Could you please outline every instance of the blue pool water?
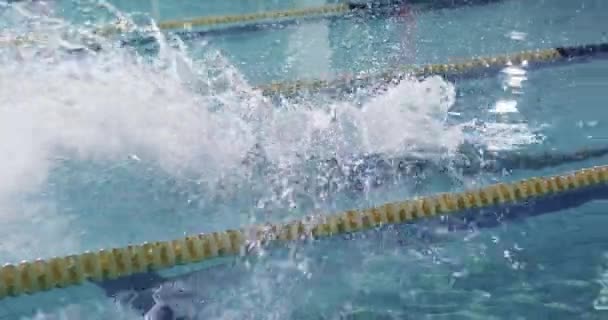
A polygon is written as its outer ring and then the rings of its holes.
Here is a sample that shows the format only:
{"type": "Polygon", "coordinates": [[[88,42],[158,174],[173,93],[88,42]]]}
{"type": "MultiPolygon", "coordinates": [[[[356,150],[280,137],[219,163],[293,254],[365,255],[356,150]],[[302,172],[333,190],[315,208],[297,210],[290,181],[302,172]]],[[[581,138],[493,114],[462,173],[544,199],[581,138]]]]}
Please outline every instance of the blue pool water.
{"type": "MultiPolygon", "coordinates": [[[[105,49],[95,54],[68,54],[57,46],[59,37],[74,47],[82,43],[81,35],[121,15],[145,25],[145,13],[161,20],[322,6],[326,1],[108,1],[62,1],[56,3],[56,20],[33,16],[24,19],[29,3],[0,3],[0,40],[19,34],[48,34],[52,40],[44,45],[0,46],[0,149],[5,155],[0,171],[0,259],[10,262],[154,240],[168,240],[187,234],[234,228],[251,223],[292,219],[313,212],[334,212],[445,191],[456,191],[496,182],[557,173],[605,163],[605,157],[543,169],[469,175],[430,172],[364,191],[321,192],[303,187],[305,178],[326,178],[328,173],[301,158],[347,158],[352,154],[377,153],[392,157],[413,153],[433,161],[454,155],[463,139],[499,153],[569,152],[608,144],[605,103],[608,61],[600,59],[533,70],[513,66],[496,75],[452,82],[436,77],[418,81],[406,80],[385,92],[338,101],[314,94],[296,100],[268,101],[253,87],[272,81],[331,77],[347,72],[386,70],[402,57],[399,43],[406,27],[413,27],[412,38],[415,53],[408,62],[424,64],[531,49],[605,42],[608,29],[606,1],[506,0],[467,6],[449,6],[449,1],[416,10],[414,23],[405,26],[391,15],[364,15],[207,32],[181,33],[185,40],[157,35],[156,45],[118,46],[115,39],[97,39],[105,49]],[[270,164],[258,170],[241,164],[256,142],[265,149],[270,164]]],[[[216,266],[183,276],[202,267],[190,266],[159,272],[191,295],[178,300],[184,309],[195,309],[201,319],[605,319],[608,313],[594,308],[608,270],[605,203],[598,201],[576,208],[474,232],[416,234],[415,229],[398,228],[267,251],[260,257],[222,260],[216,266]]],[[[29,296],[0,300],[0,319],[141,319],[125,297],[109,298],[97,285],[88,284],[29,296]]],[[[141,40],[146,34],[138,30],[125,37],[141,40]]]]}

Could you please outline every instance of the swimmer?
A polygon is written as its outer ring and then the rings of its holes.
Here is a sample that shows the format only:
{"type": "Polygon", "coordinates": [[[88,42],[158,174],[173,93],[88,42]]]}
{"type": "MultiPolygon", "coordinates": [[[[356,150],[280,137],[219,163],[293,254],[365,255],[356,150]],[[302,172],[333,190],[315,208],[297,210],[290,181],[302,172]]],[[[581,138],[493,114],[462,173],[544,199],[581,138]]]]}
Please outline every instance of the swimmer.
{"type": "MultiPolygon", "coordinates": [[[[247,274],[247,269],[239,269],[240,264],[236,264],[231,268],[221,265],[169,278],[157,277],[163,279],[163,283],[159,285],[152,282],[142,288],[136,293],[140,300],[149,300],[154,303],[144,306],[132,302],[129,306],[142,315],[145,320],[189,320],[200,319],[195,316],[202,311],[205,306],[205,301],[216,296],[218,291],[217,286],[229,287],[233,286],[238,287],[242,277],[238,276],[247,274]],[[161,297],[157,294],[165,288],[172,288],[169,293],[165,293],[165,297],[161,297]],[[182,289],[185,283],[189,284],[197,290],[182,289]]],[[[507,221],[514,221],[551,212],[578,207],[593,200],[608,199],[608,187],[602,185],[583,191],[577,191],[557,197],[549,197],[545,199],[530,201],[524,205],[509,205],[484,212],[476,211],[466,212],[460,216],[434,220],[434,224],[423,224],[422,228],[427,228],[421,232],[404,230],[405,240],[397,240],[399,244],[410,245],[413,236],[422,238],[423,243],[433,242],[433,235],[427,236],[428,232],[432,232],[442,226],[447,227],[447,231],[460,231],[464,230],[494,228],[507,221]]],[[[132,276],[111,280],[126,287],[131,287],[132,276]]],[[[97,284],[104,289],[105,283],[97,284]]],[[[108,294],[108,297],[115,297],[108,294]]]]}
{"type": "MultiPolygon", "coordinates": [[[[408,182],[418,186],[426,177],[455,177],[448,175],[452,172],[468,177],[484,173],[500,174],[516,170],[536,170],[601,157],[608,155],[608,147],[600,147],[573,153],[547,152],[533,155],[512,151],[492,152],[473,145],[465,143],[455,155],[440,159],[430,159],[412,155],[395,157],[388,157],[381,154],[356,155],[349,157],[323,159],[309,158],[297,165],[315,169],[315,172],[303,171],[299,167],[285,168],[290,177],[286,178],[290,183],[298,186],[312,195],[339,193],[359,197],[361,193],[387,185],[398,183],[402,185],[408,182]]],[[[280,172],[275,171],[271,162],[267,160],[262,149],[258,146],[247,158],[242,164],[248,168],[281,176],[280,172]]]]}
{"type": "MultiPolygon", "coordinates": [[[[208,286],[204,279],[208,278],[221,279],[215,282],[233,283],[239,280],[223,272],[222,267],[218,266],[173,278],[166,278],[155,272],[144,273],[96,283],[104,291],[107,296],[129,306],[140,313],[147,320],[167,320],[192,319],[201,303],[207,297],[200,297],[206,294],[212,296],[217,290],[208,286]]],[[[514,205],[483,212],[471,211],[458,216],[426,221],[414,224],[424,239],[433,239],[433,230],[447,229],[449,231],[468,230],[472,228],[494,228],[505,222],[533,216],[570,207],[576,207],[594,199],[607,197],[606,186],[601,189],[588,191],[559,197],[558,201],[550,198],[530,202],[525,205],[514,205]]],[[[604,147],[572,153],[546,153],[538,155],[528,155],[516,153],[493,154],[488,161],[471,162],[464,172],[470,175],[486,171],[497,172],[504,170],[530,169],[534,170],[602,157],[608,155],[608,147],[604,147]]],[[[347,171],[353,181],[372,175],[378,176],[394,174],[394,170],[400,169],[376,154],[357,158],[358,168],[347,171]]],[[[416,166],[423,170],[436,170],[441,167],[429,167],[430,163],[407,157],[393,159],[416,166]]],[[[339,160],[334,159],[325,161],[333,165],[340,164],[339,160]]],[[[257,248],[248,247],[248,252],[255,252],[257,248]]],[[[239,271],[235,274],[242,274],[246,271],[239,271]]]]}
{"type": "Polygon", "coordinates": [[[144,315],[144,320],[186,320],[195,319],[196,310],[195,306],[197,301],[196,296],[192,291],[183,289],[183,285],[179,285],[183,281],[173,281],[164,283],[154,290],[153,289],[152,297],[154,304],[144,315]]]}

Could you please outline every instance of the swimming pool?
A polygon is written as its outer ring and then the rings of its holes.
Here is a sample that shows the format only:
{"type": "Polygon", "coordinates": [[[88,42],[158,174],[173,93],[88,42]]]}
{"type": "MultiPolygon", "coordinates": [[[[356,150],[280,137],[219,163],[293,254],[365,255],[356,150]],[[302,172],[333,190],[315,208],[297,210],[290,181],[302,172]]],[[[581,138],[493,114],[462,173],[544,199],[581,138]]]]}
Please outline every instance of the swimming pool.
{"type": "MultiPolygon", "coordinates": [[[[274,81],[328,77],[349,72],[391,69],[398,53],[399,22],[385,14],[361,14],[346,18],[312,19],[305,22],[182,34],[188,39],[120,47],[102,39],[103,50],[94,55],[65,53],[52,42],[44,48],[2,47],[0,144],[6,155],[2,168],[3,240],[0,245],[2,261],[11,262],[155,240],[169,240],[188,234],[221,230],[257,223],[290,220],[311,212],[333,212],[448,191],[458,191],[496,182],[554,174],[605,163],[603,157],[542,169],[462,175],[456,168],[446,173],[426,172],[415,179],[406,173],[398,182],[373,187],[339,189],[319,191],[302,182],[308,177],[328,178],[327,170],[314,159],[349,159],[351,154],[383,153],[392,158],[412,154],[441,163],[457,151],[462,139],[501,153],[572,152],[587,147],[603,147],[607,141],[602,106],[606,61],[595,58],[581,64],[558,64],[542,69],[508,68],[496,75],[447,82],[435,76],[421,82],[408,80],[385,92],[339,100],[315,95],[269,102],[251,87],[274,81]],[[242,166],[241,161],[254,143],[260,142],[273,166],[242,166]],[[130,51],[136,50],[143,55],[135,59],[130,51]]],[[[445,234],[409,228],[385,230],[264,251],[264,255],[229,261],[176,282],[188,292],[172,292],[187,309],[195,305],[202,318],[243,319],[380,319],[567,318],[602,319],[607,314],[594,308],[606,263],[603,202],[596,201],[577,208],[488,229],[445,234]]],[[[506,0],[472,6],[420,8],[415,21],[416,63],[425,64],[532,49],[605,42],[606,36],[605,2],[529,1],[506,0]]],[[[90,284],[0,300],[0,318],[138,319],[129,303],[115,304],[98,286],[90,284]]],[[[325,5],[317,1],[147,2],[111,2],[123,12],[146,11],[165,19],[289,9],[325,5]]],[[[78,43],[72,27],[34,17],[25,22],[12,6],[4,5],[2,11],[5,34],[34,30],[52,35],[68,30],[66,38],[78,43]]],[[[60,2],[63,15],[80,27],[85,19],[99,21],[114,15],[103,2],[60,2]]],[[[165,277],[178,276],[201,267],[197,264],[158,272],[165,277]]]]}

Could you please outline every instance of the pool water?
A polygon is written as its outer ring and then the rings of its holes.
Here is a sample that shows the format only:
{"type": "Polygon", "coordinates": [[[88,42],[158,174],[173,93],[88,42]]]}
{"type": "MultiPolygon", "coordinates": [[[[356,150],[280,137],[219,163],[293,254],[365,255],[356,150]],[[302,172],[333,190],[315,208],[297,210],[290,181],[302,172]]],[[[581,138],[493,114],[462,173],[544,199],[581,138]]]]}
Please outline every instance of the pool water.
{"type": "MultiPolygon", "coordinates": [[[[307,187],[307,179],[327,179],[328,173],[307,158],[340,159],[371,153],[392,157],[410,154],[436,162],[456,155],[465,142],[499,153],[569,152],[608,144],[604,90],[608,61],[600,59],[533,70],[514,65],[497,75],[450,82],[439,77],[404,81],[380,93],[364,92],[341,100],[313,94],[294,99],[268,99],[254,86],[281,80],[329,78],[348,72],[387,70],[403,59],[399,44],[406,28],[412,28],[410,43],[415,53],[406,63],[426,64],[531,49],[606,42],[608,2],[602,1],[529,0],[477,1],[472,5],[450,5],[450,1],[437,1],[429,7],[416,6],[415,21],[406,23],[388,14],[367,14],[245,28],[163,34],[139,30],[110,39],[96,38],[103,49],[96,53],[68,53],[59,46],[80,46],[83,34],[120,16],[147,26],[148,15],[159,21],[200,16],[224,15],[319,6],[334,2],[308,1],[67,1],[56,2],[54,18],[25,15],[32,3],[0,3],[0,40],[19,34],[48,34],[52,40],[42,45],[0,45],[0,148],[5,153],[0,170],[1,259],[11,262],[155,240],[168,240],[188,234],[234,228],[252,223],[292,219],[313,212],[334,212],[440,192],[461,190],[491,183],[557,173],[605,163],[602,158],[536,170],[518,170],[464,175],[455,168],[448,173],[434,172],[363,190],[346,187],[336,192],[307,187]],[[256,144],[264,148],[266,162],[242,165],[256,144]],[[120,38],[134,45],[118,45],[120,38]],[[154,35],[152,44],[141,40],[154,35]]],[[[420,235],[414,227],[397,228],[267,250],[260,256],[222,260],[215,266],[187,266],[159,272],[190,295],[166,294],[200,319],[605,319],[608,314],[594,307],[608,269],[605,204],[597,200],[580,207],[482,230],[420,235]]],[[[123,296],[110,298],[94,283],[27,296],[0,300],[0,319],[141,319],[123,296]]]]}

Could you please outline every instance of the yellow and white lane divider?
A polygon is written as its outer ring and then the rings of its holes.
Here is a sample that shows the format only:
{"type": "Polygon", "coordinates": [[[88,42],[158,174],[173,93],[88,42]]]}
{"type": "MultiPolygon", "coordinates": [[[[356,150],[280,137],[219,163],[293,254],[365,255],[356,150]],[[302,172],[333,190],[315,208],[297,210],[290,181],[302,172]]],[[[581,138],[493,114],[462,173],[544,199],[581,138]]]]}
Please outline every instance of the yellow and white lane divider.
{"type": "Polygon", "coordinates": [[[405,223],[441,215],[449,215],[470,210],[489,208],[498,205],[508,205],[519,204],[549,196],[559,196],[590,187],[605,186],[608,182],[608,166],[598,166],[556,176],[531,178],[511,183],[500,183],[475,190],[453,193],[447,193],[398,202],[390,203],[363,210],[351,210],[339,213],[312,217],[281,224],[270,224],[189,236],[171,241],[161,241],[135,244],[120,248],[111,248],[60,257],[4,265],[0,270],[0,297],[15,296],[81,284],[86,280],[101,281],[153,270],[167,269],[179,265],[195,263],[223,256],[238,255],[244,253],[251,235],[267,244],[295,241],[305,238],[319,239],[325,237],[368,230],[379,226],[405,223]]]}

